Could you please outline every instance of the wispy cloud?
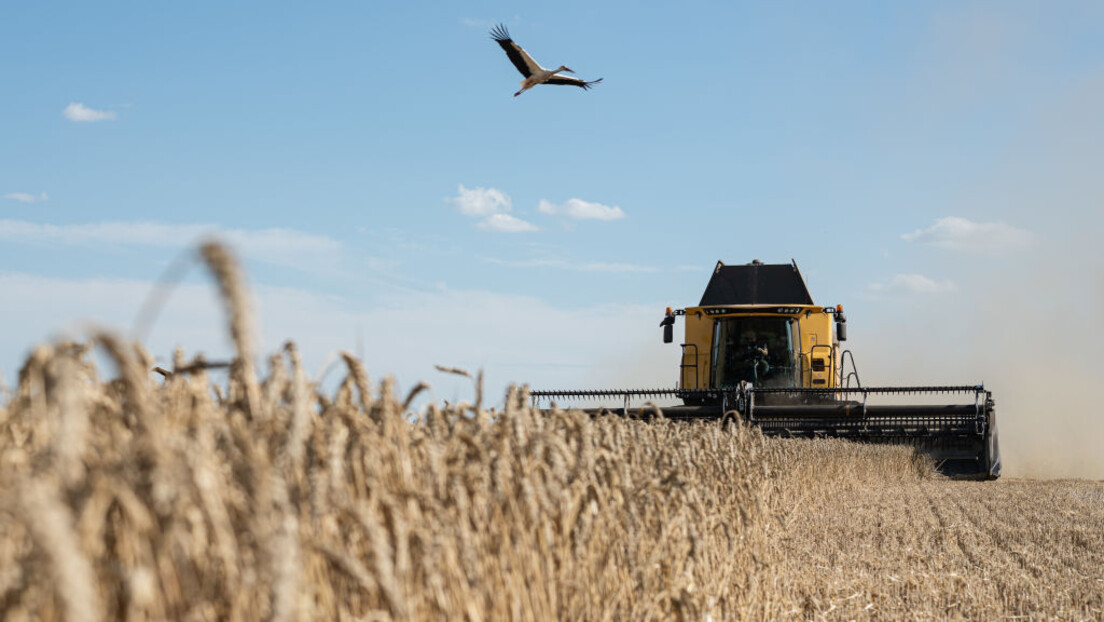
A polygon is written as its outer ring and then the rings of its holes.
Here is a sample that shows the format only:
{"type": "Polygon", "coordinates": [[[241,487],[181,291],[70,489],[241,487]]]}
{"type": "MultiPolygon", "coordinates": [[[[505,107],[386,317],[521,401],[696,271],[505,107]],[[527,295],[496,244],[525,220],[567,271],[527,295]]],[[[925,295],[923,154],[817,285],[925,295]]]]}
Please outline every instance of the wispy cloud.
{"type": "Polygon", "coordinates": [[[618,206],[612,207],[598,203],[585,201],[577,198],[571,198],[561,205],[557,205],[545,200],[540,201],[538,209],[541,213],[565,216],[569,218],[581,220],[602,220],[607,221],[625,218],[625,212],[618,206]]]}
{"type": "Polygon", "coordinates": [[[909,274],[896,274],[887,282],[869,284],[868,289],[871,293],[882,294],[904,293],[909,294],[938,294],[956,291],[957,285],[950,281],[937,281],[920,274],[911,273],[909,274]]]}
{"type": "Polygon", "coordinates": [[[932,226],[901,235],[903,240],[946,248],[959,251],[976,252],[1002,252],[1025,248],[1031,244],[1032,234],[1027,230],[1014,227],[1002,222],[975,222],[964,218],[951,216],[937,219],[932,226]]]}
{"type": "Polygon", "coordinates": [[[71,225],[42,224],[15,220],[0,220],[0,239],[21,239],[31,241],[45,241],[72,244],[103,244],[181,246],[191,243],[191,238],[201,237],[205,235],[218,235],[259,248],[270,250],[333,250],[339,247],[340,243],[330,238],[289,229],[273,228],[255,230],[233,229],[222,229],[215,225],[203,224],[169,224],[153,222],[108,222],[71,225]]]}
{"type": "Polygon", "coordinates": [[[539,259],[514,261],[491,258],[487,258],[486,261],[493,264],[525,268],[552,268],[583,272],[618,273],[652,273],[659,272],[658,268],[635,264],[612,262],[573,262],[556,259],[539,259]]]}
{"type": "Polygon", "coordinates": [[[112,120],[116,118],[116,112],[108,110],[98,110],[90,108],[79,102],[73,102],[66,106],[62,113],[65,118],[74,122],[95,122],[99,121],[112,120]]]}
{"type": "MultiPolygon", "coordinates": [[[[553,304],[537,298],[479,290],[457,290],[444,287],[421,291],[385,289],[369,298],[335,296],[312,289],[253,285],[250,297],[256,304],[261,351],[274,351],[290,338],[297,340],[307,369],[321,369],[335,349],[353,349],[356,336],[364,333],[369,353],[388,352],[388,357],[369,356],[363,360],[374,377],[394,374],[404,385],[431,378],[438,391],[448,386],[433,369],[435,363],[487,369],[485,395],[504,396],[508,384],[525,382],[540,386],[600,386],[617,384],[624,367],[599,364],[613,344],[640,344],[640,332],[655,323],[655,309],[648,305],[604,304],[575,307],[553,304]],[[539,362],[519,351],[515,344],[526,343],[529,350],[542,352],[539,362]],[[592,330],[584,334],[577,329],[583,324],[592,330]]],[[[66,279],[0,271],[0,291],[15,304],[4,304],[0,310],[6,330],[0,332],[0,366],[7,374],[18,368],[32,343],[58,335],[79,336],[86,322],[102,326],[128,327],[155,285],[147,281],[115,279],[66,279]]],[[[174,349],[182,345],[189,354],[203,350],[212,361],[234,356],[228,340],[221,306],[212,284],[179,283],[143,340],[153,355],[170,360],[174,349]]],[[[642,367],[635,380],[644,383],[659,382],[669,373],[669,365],[653,363],[670,359],[670,351],[656,339],[634,348],[632,365],[642,367]]]]}
{"type": "Polygon", "coordinates": [[[494,20],[473,18],[464,17],[466,18],[461,18],[461,23],[466,26],[471,27],[486,28],[490,28],[496,23],[494,20]]]}
{"type": "Polygon", "coordinates": [[[505,213],[497,213],[490,215],[480,222],[477,226],[482,229],[492,231],[512,233],[536,231],[540,229],[535,225],[529,222],[505,213]]]}
{"type": "Polygon", "coordinates": [[[305,264],[338,265],[341,243],[328,237],[285,228],[273,228],[253,230],[221,228],[211,224],[169,224],[153,222],[109,222],[69,225],[54,225],[15,220],[0,220],[0,241],[12,243],[88,246],[182,248],[193,244],[201,238],[213,236],[227,241],[246,257],[269,263],[303,268],[305,264]]]}
{"type": "Polygon", "coordinates": [[[482,219],[477,226],[484,230],[498,232],[514,233],[538,231],[539,227],[529,222],[509,214],[512,209],[512,201],[507,194],[497,189],[478,187],[471,189],[459,184],[457,196],[445,199],[449,203],[454,204],[463,215],[482,219]]]}
{"type": "Polygon", "coordinates": [[[7,199],[29,204],[32,203],[44,202],[49,200],[47,193],[43,192],[37,196],[32,194],[17,192],[0,195],[0,198],[7,199]]]}

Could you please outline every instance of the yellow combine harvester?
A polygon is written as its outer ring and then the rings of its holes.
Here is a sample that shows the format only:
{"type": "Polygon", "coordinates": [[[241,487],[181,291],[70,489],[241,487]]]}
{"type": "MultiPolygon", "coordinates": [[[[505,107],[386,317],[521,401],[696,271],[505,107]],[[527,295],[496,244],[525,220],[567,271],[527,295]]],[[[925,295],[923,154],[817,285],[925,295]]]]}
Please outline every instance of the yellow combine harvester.
{"type": "Polygon", "coordinates": [[[765,264],[755,261],[746,265],[726,265],[719,261],[698,306],[667,311],[661,323],[666,344],[672,342],[676,317],[684,318],[685,332],[677,389],[652,389],[557,391],[531,391],[535,404],[545,399],[560,400],[619,398],[623,407],[588,410],[639,417],[647,411],[629,408],[632,398],[677,397],[684,405],[662,409],[668,419],[740,419],[770,435],[801,437],[844,437],[862,441],[908,443],[931,455],[946,475],[995,480],[1001,471],[993,395],[981,385],[941,386],[862,387],[852,354],[840,345],[846,338],[846,319],[841,306],[825,307],[814,303],[796,264],[765,264]],[[934,395],[957,396],[955,403],[929,403],[934,395]],[[897,403],[901,395],[913,395],[913,403],[897,403]]]}

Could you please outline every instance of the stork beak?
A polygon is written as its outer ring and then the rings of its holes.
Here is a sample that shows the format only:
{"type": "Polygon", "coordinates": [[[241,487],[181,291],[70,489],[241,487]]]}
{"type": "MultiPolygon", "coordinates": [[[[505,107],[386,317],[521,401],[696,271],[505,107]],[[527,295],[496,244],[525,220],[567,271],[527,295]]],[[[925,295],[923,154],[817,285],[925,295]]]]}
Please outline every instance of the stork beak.
{"type": "Polygon", "coordinates": [[[572,69],[565,67],[564,66],[564,71],[572,73],[575,73],[572,69]]]}

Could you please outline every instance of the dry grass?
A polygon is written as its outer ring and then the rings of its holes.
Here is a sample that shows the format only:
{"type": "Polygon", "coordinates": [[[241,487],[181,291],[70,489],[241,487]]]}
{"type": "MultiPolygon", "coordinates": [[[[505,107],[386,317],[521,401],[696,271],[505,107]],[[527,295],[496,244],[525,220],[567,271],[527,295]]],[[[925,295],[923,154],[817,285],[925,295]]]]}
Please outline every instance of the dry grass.
{"type": "MultiPolygon", "coordinates": [[[[387,379],[374,386],[355,357],[343,355],[347,376],[328,396],[307,380],[293,344],[270,358],[265,378],[240,356],[225,384],[215,386],[200,366],[177,355],[174,374],[161,381],[147,373],[153,363],[138,347],[99,333],[84,344],[42,346],[27,361],[14,394],[0,406],[0,619],[519,619],[847,619],[859,617],[1100,619],[1104,586],[1104,487],[1086,482],[1014,482],[965,484],[940,480],[927,462],[901,447],[867,447],[838,442],[775,442],[741,427],[638,422],[529,410],[524,391],[513,391],[501,412],[466,403],[412,414],[387,379]],[[104,381],[89,362],[88,347],[101,348],[115,363],[118,377],[104,381]]],[[[220,284],[240,353],[252,353],[251,322],[236,265],[226,251],[211,245],[202,254],[220,284]]]]}

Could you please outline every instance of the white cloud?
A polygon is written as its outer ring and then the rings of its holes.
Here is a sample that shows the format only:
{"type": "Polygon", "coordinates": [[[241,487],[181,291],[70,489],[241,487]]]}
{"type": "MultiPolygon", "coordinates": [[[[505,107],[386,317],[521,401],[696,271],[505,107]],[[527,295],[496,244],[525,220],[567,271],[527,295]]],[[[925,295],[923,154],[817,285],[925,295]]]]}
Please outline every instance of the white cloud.
{"type": "Polygon", "coordinates": [[[0,220],[0,242],[80,246],[103,246],[177,248],[192,246],[202,238],[215,237],[225,240],[246,258],[303,269],[313,266],[320,269],[340,265],[341,243],[331,238],[284,228],[272,228],[255,230],[225,229],[210,224],[187,224],[181,225],[150,222],[110,222],[69,225],[44,224],[15,220],[0,220]]]}
{"type": "Polygon", "coordinates": [[[445,200],[457,206],[462,214],[474,217],[482,217],[481,221],[477,224],[478,228],[488,231],[512,233],[539,231],[539,227],[529,222],[509,214],[512,208],[512,203],[510,197],[499,189],[478,187],[473,189],[465,188],[461,183],[458,187],[458,195],[445,200]]]}
{"type": "Polygon", "coordinates": [[[63,116],[69,120],[75,122],[92,122],[108,120],[112,120],[116,118],[116,113],[109,110],[98,110],[90,108],[79,102],[71,102],[62,112],[63,116]]]}
{"type": "Polygon", "coordinates": [[[479,223],[478,227],[482,229],[491,231],[513,233],[539,231],[538,227],[530,222],[520,219],[505,213],[497,213],[490,215],[479,223]]]}
{"type": "Polygon", "coordinates": [[[937,294],[957,291],[957,287],[952,281],[937,281],[920,274],[896,274],[888,282],[871,284],[868,288],[870,292],[880,294],[902,293],[913,294],[937,294]]]}
{"type": "Polygon", "coordinates": [[[457,206],[462,214],[469,216],[487,216],[502,213],[509,212],[512,206],[510,197],[498,189],[477,187],[473,189],[465,188],[461,183],[458,187],[458,195],[447,200],[457,206]]]}
{"type": "Polygon", "coordinates": [[[27,193],[16,192],[0,195],[0,198],[12,200],[24,203],[31,203],[44,202],[49,200],[48,195],[44,192],[37,196],[27,193]]]}
{"type": "Polygon", "coordinates": [[[598,203],[585,201],[577,198],[571,198],[561,205],[557,205],[545,200],[540,201],[538,209],[541,213],[553,215],[562,215],[572,219],[585,220],[603,220],[607,221],[620,219],[625,217],[624,211],[618,206],[611,207],[598,203]]]}
{"type": "Polygon", "coordinates": [[[1029,231],[1017,228],[1002,222],[975,222],[964,218],[951,216],[937,219],[931,227],[900,235],[903,240],[937,246],[954,250],[973,252],[999,252],[1015,250],[1029,246],[1032,240],[1032,235],[1029,231]]]}

